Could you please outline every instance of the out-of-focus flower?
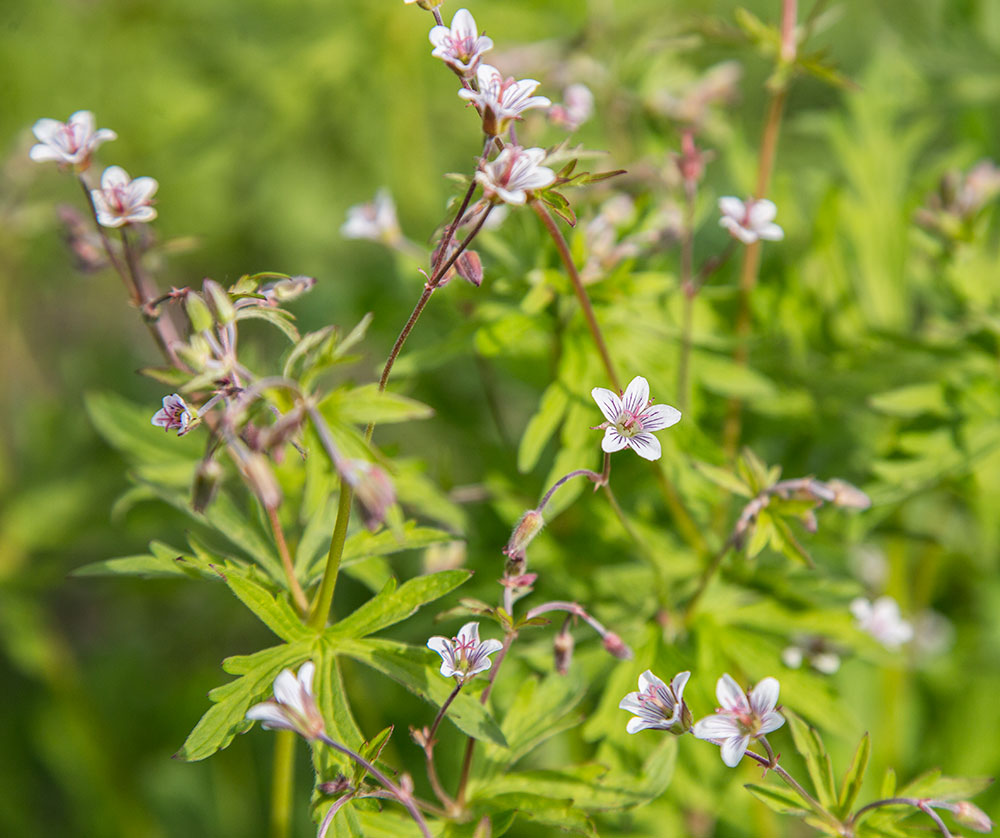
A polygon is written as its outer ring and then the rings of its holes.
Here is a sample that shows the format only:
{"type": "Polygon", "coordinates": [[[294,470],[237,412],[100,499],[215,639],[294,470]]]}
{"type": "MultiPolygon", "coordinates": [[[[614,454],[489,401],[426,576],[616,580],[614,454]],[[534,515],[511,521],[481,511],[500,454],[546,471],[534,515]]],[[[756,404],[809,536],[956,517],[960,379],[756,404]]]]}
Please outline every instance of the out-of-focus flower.
{"type": "Polygon", "coordinates": [[[643,376],[637,376],[630,383],[621,397],[606,388],[592,388],[592,396],[607,420],[596,428],[606,429],[601,450],[610,453],[629,447],[646,460],[658,460],[661,455],[661,444],[651,432],[669,427],[680,421],[682,412],[668,405],[653,405],[649,397],[649,384],[643,376]]]}
{"type": "Polygon", "coordinates": [[[784,664],[789,668],[796,669],[807,663],[814,669],[822,674],[831,675],[838,671],[841,663],[840,656],[830,648],[825,638],[818,637],[797,638],[795,642],[784,649],[781,656],[784,664]]]}
{"type": "Polygon", "coordinates": [[[951,648],[955,640],[955,629],[950,620],[942,614],[931,609],[926,609],[918,614],[914,622],[913,648],[921,655],[927,657],[932,657],[943,654],[951,648]]]}
{"type": "Polygon", "coordinates": [[[686,671],[677,674],[668,685],[648,669],[639,676],[638,683],[639,691],[630,693],[621,700],[618,707],[636,715],[628,723],[626,729],[628,733],[633,734],[645,729],[668,730],[678,735],[687,732],[691,727],[692,719],[690,711],[683,700],[683,692],[691,673],[686,671]]]}
{"type": "Polygon", "coordinates": [[[463,626],[454,639],[436,635],[428,640],[427,646],[442,657],[441,674],[446,677],[454,677],[459,684],[463,684],[479,673],[487,670],[493,665],[489,656],[502,648],[503,644],[499,640],[491,639],[480,642],[478,622],[469,622],[463,626]]]}
{"type": "Polygon", "coordinates": [[[588,87],[581,83],[575,83],[565,89],[563,95],[564,103],[556,104],[549,109],[548,116],[552,122],[565,128],[570,131],[574,131],[594,114],[594,96],[588,87]]]}
{"type": "Polygon", "coordinates": [[[467,552],[465,541],[449,541],[431,544],[425,550],[423,560],[423,568],[425,573],[432,573],[459,568],[465,564],[467,552]]]}
{"type": "Polygon", "coordinates": [[[462,8],[455,13],[450,27],[442,25],[435,26],[430,30],[429,39],[435,48],[432,52],[433,56],[442,59],[455,73],[464,78],[474,74],[480,62],[483,53],[493,48],[493,42],[489,37],[479,34],[472,14],[466,9],[462,8]]]}
{"type": "Polygon", "coordinates": [[[664,89],[658,90],[653,94],[648,103],[651,109],[679,122],[697,127],[703,124],[709,118],[711,106],[716,103],[725,103],[735,99],[738,92],[738,83],[742,74],[742,69],[738,61],[727,61],[707,69],[701,77],[678,94],[664,89]]]}
{"type": "Polygon", "coordinates": [[[884,552],[876,546],[871,544],[861,544],[849,554],[849,565],[854,573],[869,589],[883,589],[889,574],[889,564],[884,552]]]}
{"type": "Polygon", "coordinates": [[[282,729],[294,731],[308,740],[314,740],[325,736],[325,725],[312,691],[315,668],[313,662],[309,661],[301,665],[296,676],[290,669],[283,669],[273,681],[274,699],[258,703],[247,710],[246,719],[260,721],[266,729],[282,729]]]}
{"type": "Polygon", "coordinates": [[[901,617],[899,605],[892,597],[883,596],[872,602],[862,597],[854,599],[850,604],[850,610],[857,621],[859,628],[873,637],[889,650],[896,650],[913,638],[913,626],[901,617]]]}
{"type": "MultiPolygon", "coordinates": [[[[259,292],[270,305],[276,306],[281,303],[291,301],[308,292],[316,285],[316,278],[307,276],[292,276],[266,283],[260,287],[259,292]]],[[[239,308],[245,305],[251,306],[259,303],[258,299],[251,297],[235,301],[234,305],[239,308]]]]}
{"type": "Polygon", "coordinates": [[[401,235],[395,205],[390,192],[385,188],[381,188],[377,192],[373,200],[369,202],[352,206],[348,210],[347,219],[339,230],[342,236],[349,239],[365,239],[390,245],[396,243],[401,235]]]}
{"type": "Polygon", "coordinates": [[[357,459],[342,460],[338,465],[341,474],[351,487],[364,510],[366,526],[372,531],[382,523],[389,509],[396,500],[395,489],[391,479],[384,469],[368,461],[357,459]]]}
{"type": "Polygon", "coordinates": [[[777,213],[776,205],[768,199],[749,199],[746,203],[735,197],[730,196],[719,199],[718,206],[723,215],[718,224],[729,231],[731,235],[743,243],[748,245],[760,240],[778,241],[783,239],[784,233],[781,227],[773,223],[777,213]]]}
{"type": "Polygon", "coordinates": [[[114,228],[133,223],[146,223],[155,219],[158,213],[151,205],[152,197],[158,189],[158,182],[150,177],[138,177],[133,180],[123,168],[116,166],[106,168],[102,176],[100,189],[91,190],[98,220],[101,225],[114,228]]]}
{"type": "Polygon", "coordinates": [[[772,677],[765,678],[746,694],[729,674],[724,674],[717,683],[717,698],[721,706],[714,715],[700,720],[694,724],[692,731],[697,738],[708,740],[721,746],[721,756],[726,766],[735,767],[744,756],[751,739],[761,737],[781,727],[785,720],[776,709],[780,686],[778,681],[772,677]]]}
{"type": "Polygon", "coordinates": [[[524,205],[530,192],[549,186],[555,181],[555,174],[552,169],[540,165],[546,156],[545,150],[540,148],[524,148],[509,144],[494,160],[484,164],[476,173],[475,179],[483,188],[484,196],[490,200],[515,205],[524,205]]]}
{"type": "Polygon", "coordinates": [[[54,119],[44,118],[37,121],[32,130],[39,142],[30,149],[29,157],[36,162],[54,161],[62,164],[71,165],[84,169],[89,165],[90,157],[95,149],[104,142],[116,139],[118,134],[109,129],[95,130],[95,120],[91,111],[82,110],[74,113],[65,124],[54,119]]]}
{"type": "MultiPolygon", "coordinates": [[[[947,808],[952,812],[956,822],[977,832],[988,833],[992,831],[993,823],[987,814],[977,806],[968,801],[960,801],[956,803],[946,803],[943,808],[947,808]]],[[[930,805],[935,806],[937,801],[931,801],[930,805]]]]}
{"type": "Polygon", "coordinates": [[[825,481],[825,486],[833,493],[830,501],[837,506],[864,510],[871,507],[871,499],[866,493],[846,481],[836,478],[825,481]]]}
{"type": "Polygon", "coordinates": [[[176,393],[163,397],[162,408],[155,413],[151,419],[151,425],[162,427],[165,431],[176,430],[181,437],[189,431],[195,416],[182,397],[176,393]]]}
{"type": "Polygon", "coordinates": [[[547,97],[532,95],[540,83],[534,79],[516,80],[512,77],[505,78],[497,68],[487,64],[480,64],[476,73],[476,91],[464,88],[458,91],[460,97],[468,100],[477,106],[482,116],[484,133],[490,136],[497,136],[502,134],[511,120],[520,118],[524,111],[533,108],[547,108],[552,104],[547,97]]]}

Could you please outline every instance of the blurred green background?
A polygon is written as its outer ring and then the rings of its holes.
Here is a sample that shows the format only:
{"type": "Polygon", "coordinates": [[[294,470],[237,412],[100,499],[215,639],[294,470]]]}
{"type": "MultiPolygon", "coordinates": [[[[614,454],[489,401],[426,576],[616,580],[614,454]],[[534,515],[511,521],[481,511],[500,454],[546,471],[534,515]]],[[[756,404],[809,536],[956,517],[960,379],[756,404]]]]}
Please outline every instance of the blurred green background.
{"type": "MultiPolygon", "coordinates": [[[[163,392],[134,371],[155,359],[155,349],[112,274],[80,275],[61,239],[54,206],[80,199],[71,179],[27,160],[33,121],[88,108],[119,135],[98,157],[159,180],[157,236],[175,246],[163,256],[163,287],[269,269],[318,277],[317,289],[294,307],[305,330],[377,312],[357,377],[372,375],[420,290],[420,276],[386,250],[339,236],[346,209],[386,185],[397,199],[403,231],[418,243],[431,236],[453,191],[443,172],[469,170],[480,142],[473,114],[459,105],[456,79],[428,54],[429,15],[395,0],[170,0],[6,0],[0,7],[0,155],[0,351],[0,685],[0,834],[106,836],[264,835],[270,740],[249,735],[206,763],[186,764],[169,759],[206,707],[205,692],[221,682],[220,658],[268,643],[266,632],[221,591],[182,582],[67,579],[69,571],[89,561],[138,552],[154,537],[178,541],[186,523],[162,506],[142,505],[118,517],[109,510],[126,485],[126,463],[97,437],[84,410],[84,392],[111,390],[155,409],[163,392]]],[[[752,411],[745,438],[789,476],[838,474],[882,490],[882,504],[840,544],[835,527],[816,551],[843,570],[867,545],[885,558],[889,589],[912,616],[932,607],[953,627],[947,652],[878,667],[849,661],[834,682],[857,719],[835,751],[843,759],[856,732],[873,731],[876,768],[894,765],[902,778],[937,764],[953,774],[994,774],[998,768],[1000,665],[1000,457],[997,453],[1000,262],[995,217],[980,217],[970,243],[944,256],[910,221],[945,171],[1000,154],[1000,2],[888,1],[837,5],[838,16],[814,39],[860,87],[844,93],[807,79],[792,88],[773,187],[787,244],[768,252],[754,309],[762,340],[754,360],[810,395],[810,412],[752,411]],[[876,410],[870,396],[913,382],[926,388],[913,404],[876,410]]],[[[711,20],[731,20],[735,4],[654,0],[510,0],[469,6],[499,48],[489,59],[508,71],[537,78],[554,101],[565,83],[583,79],[595,90],[598,113],[579,133],[588,146],[609,150],[611,163],[643,174],[666,170],[678,133],[654,105],[660,93],[682,91],[705,67],[733,58],[744,66],[738,102],[715,115],[700,142],[716,151],[706,192],[745,195],[752,183],[768,65],[747,46],[718,37],[711,20]]],[[[508,504],[470,508],[468,563],[488,592],[516,502],[537,496],[543,475],[517,476],[513,449],[548,374],[518,360],[496,361],[504,432],[497,431],[469,341],[405,387],[437,409],[438,419],[384,435],[382,444],[420,455],[445,488],[493,480],[508,504]]],[[[782,828],[687,741],[667,801],[634,818],[634,834],[750,834],[782,828]]],[[[432,305],[412,346],[432,351],[441,337],[460,328],[480,292],[455,287],[455,306],[432,305]]],[[[367,674],[352,673],[358,697],[378,688],[386,707],[408,705],[404,692],[367,674]]],[[[570,515],[559,531],[567,556],[583,550],[570,515]]],[[[702,254],[723,244],[706,203],[702,254]]],[[[700,401],[705,433],[716,437],[722,411],[700,401]]],[[[531,221],[511,219],[515,242],[534,242],[531,221]]],[[[776,20],[779,3],[747,3],[764,20],[776,20]]],[[[534,143],[554,143],[560,130],[538,125],[534,143]]],[[[299,831],[307,835],[304,749],[299,831]]],[[[605,559],[592,556],[575,572],[597,574],[605,559]]],[[[284,348],[262,332],[260,358],[284,348]]],[[[669,274],[677,256],[668,250],[653,267],[669,274]]],[[[650,501],[621,489],[626,508],[650,501]]],[[[418,571],[419,556],[400,564],[404,576],[418,571]]],[[[996,791],[977,802],[996,814],[996,791]]]]}

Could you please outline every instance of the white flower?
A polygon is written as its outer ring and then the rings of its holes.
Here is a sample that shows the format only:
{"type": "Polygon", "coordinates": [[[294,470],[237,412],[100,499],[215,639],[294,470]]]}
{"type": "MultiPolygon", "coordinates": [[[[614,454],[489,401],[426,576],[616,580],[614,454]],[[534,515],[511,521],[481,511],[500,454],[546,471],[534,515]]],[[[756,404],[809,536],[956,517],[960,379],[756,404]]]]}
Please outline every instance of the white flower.
{"type": "Polygon", "coordinates": [[[523,205],[527,200],[528,192],[546,187],[554,183],[556,176],[552,169],[539,165],[546,156],[545,150],[538,148],[523,148],[509,144],[494,160],[484,164],[476,173],[475,180],[482,185],[485,197],[492,200],[497,200],[514,205],[523,205]]]}
{"type": "Polygon", "coordinates": [[[482,53],[493,48],[493,42],[489,37],[479,34],[473,17],[467,9],[462,8],[455,13],[450,28],[443,25],[434,26],[429,32],[429,39],[435,48],[432,52],[432,56],[440,58],[455,72],[462,77],[472,76],[480,62],[482,53]]]}
{"type": "Polygon", "coordinates": [[[898,603],[890,596],[883,596],[872,602],[860,597],[851,602],[850,609],[857,621],[860,628],[881,643],[886,649],[895,650],[913,638],[913,629],[910,623],[902,618],[898,603]]]}
{"type": "Polygon", "coordinates": [[[171,394],[162,399],[162,408],[154,414],[150,421],[152,425],[164,428],[165,431],[178,430],[178,437],[186,434],[190,429],[194,416],[184,399],[179,394],[171,394]]]}
{"type": "Polygon", "coordinates": [[[734,196],[719,198],[718,206],[723,215],[718,223],[744,244],[751,244],[760,239],[780,242],[784,236],[782,228],[773,222],[777,212],[776,204],[766,199],[750,199],[745,203],[734,196]]]}
{"type": "Polygon", "coordinates": [[[78,166],[85,168],[93,151],[103,142],[116,139],[118,134],[109,129],[94,130],[94,115],[89,111],[76,111],[65,124],[53,119],[44,118],[37,121],[32,130],[39,143],[33,146],[29,152],[30,158],[37,162],[51,161],[78,166]]]}
{"type": "Polygon", "coordinates": [[[677,674],[668,685],[648,669],[640,675],[638,680],[639,692],[631,692],[621,700],[618,707],[636,715],[628,723],[626,729],[630,735],[645,729],[669,730],[678,734],[686,732],[691,727],[691,714],[683,700],[683,691],[691,673],[686,671],[677,674]]]}
{"type": "Polygon", "coordinates": [[[347,214],[347,219],[340,229],[341,235],[349,239],[364,239],[391,244],[398,238],[400,233],[395,205],[389,190],[380,188],[372,201],[350,207],[347,214]]]}
{"type": "Polygon", "coordinates": [[[518,81],[511,77],[505,79],[498,69],[488,64],[480,64],[476,73],[476,90],[463,89],[459,90],[459,96],[472,102],[477,106],[482,116],[484,132],[490,136],[497,136],[503,132],[510,120],[519,118],[523,111],[533,108],[550,107],[551,101],[545,97],[532,95],[540,82],[530,79],[518,81]]]}
{"type": "Polygon", "coordinates": [[[726,766],[735,767],[743,757],[752,738],[758,738],[779,728],[784,724],[784,718],[775,710],[779,694],[779,682],[773,677],[764,678],[749,693],[745,693],[730,675],[724,674],[717,683],[717,698],[721,706],[714,715],[702,719],[695,723],[692,731],[695,737],[711,741],[721,746],[721,756],[726,766]]]}
{"type": "Polygon", "coordinates": [[[780,657],[787,668],[798,669],[806,662],[814,669],[822,674],[831,675],[838,671],[841,662],[838,654],[827,647],[823,638],[803,638],[783,650],[780,657]]]}
{"type": "Polygon", "coordinates": [[[309,660],[300,667],[297,676],[289,669],[282,670],[275,679],[273,685],[274,699],[259,703],[249,708],[246,714],[246,719],[260,721],[266,729],[284,729],[294,731],[310,741],[325,736],[325,726],[312,691],[315,665],[309,660]]]}
{"type": "Polygon", "coordinates": [[[101,179],[101,189],[90,190],[100,224],[107,227],[119,227],[131,223],[146,223],[156,218],[157,212],[151,205],[151,200],[158,187],[158,182],[150,177],[140,177],[132,180],[123,168],[116,166],[106,168],[101,179]]]}
{"type": "Polygon", "coordinates": [[[442,657],[441,674],[446,677],[453,677],[461,684],[481,672],[488,670],[493,663],[488,656],[502,649],[502,642],[491,638],[480,643],[478,622],[469,622],[462,627],[456,637],[450,639],[442,636],[436,636],[429,639],[426,645],[442,657]]]}
{"type": "Polygon", "coordinates": [[[567,87],[563,93],[564,103],[553,105],[550,109],[548,114],[551,121],[566,128],[571,131],[575,130],[592,116],[594,108],[594,96],[588,87],[580,82],[567,87]]]}
{"type": "Polygon", "coordinates": [[[593,388],[591,394],[607,421],[596,427],[606,429],[601,448],[608,454],[629,447],[646,460],[658,460],[661,455],[661,445],[651,432],[670,427],[681,420],[681,412],[669,405],[651,405],[648,382],[644,377],[638,376],[631,381],[622,397],[604,388],[593,388]]]}

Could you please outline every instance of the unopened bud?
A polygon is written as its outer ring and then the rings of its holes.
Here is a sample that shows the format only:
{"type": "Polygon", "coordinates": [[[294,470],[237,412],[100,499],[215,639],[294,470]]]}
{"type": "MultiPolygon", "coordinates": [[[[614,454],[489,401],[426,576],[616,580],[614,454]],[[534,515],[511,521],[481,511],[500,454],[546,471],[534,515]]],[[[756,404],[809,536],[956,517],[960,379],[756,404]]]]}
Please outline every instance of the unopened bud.
{"type": "Polygon", "coordinates": [[[848,482],[837,479],[826,481],[827,487],[834,492],[833,503],[838,506],[860,509],[868,509],[871,505],[871,500],[868,495],[848,482]]]}
{"type": "Polygon", "coordinates": [[[421,8],[430,11],[438,7],[442,4],[443,0],[417,0],[417,5],[421,8]]]}
{"type": "Polygon", "coordinates": [[[569,631],[560,631],[555,637],[553,642],[554,662],[555,669],[559,675],[565,675],[568,673],[573,653],[575,642],[572,635],[569,631]]]}
{"type": "Polygon", "coordinates": [[[322,794],[329,795],[338,795],[351,789],[351,784],[347,777],[341,774],[337,776],[334,780],[321,783],[316,787],[322,794]]]}
{"type": "Polygon", "coordinates": [[[429,731],[428,727],[417,728],[410,726],[410,734],[411,738],[418,747],[426,748],[430,740],[429,731]]]}
{"type": "Polygon", "coordinates": [[[396,500],[395,489],[390,477],[381,467],[363,460],[354,459],[345,461],[339,466],[342,475],[352,487],[365,512],[365,523],[369,530],[374,530],[382,523],[389,509],[396,500]]]}
{"type": "Polygon", "coordinates": [[[512,559],[516,556],[523,556],[527,547],[544,526],[545,522],[541,512],[535,508],[525,513],[514,530],[503,552],[512,559]]]}
{"type": "Polygon", "coordinates": [[[280,488],[267,460],[263,455],[252,453],[239,463],[251,489],[257,496],[265,507],[269,509],[275,509],[280,505],[282,497],[280,488]]]}
{"type": "Polygon", "coordinates": [[[215,281],[205,278],[203,285],[203,289],[206,296],[211,302],[217,319],[219,323],[225,325],[235,320],[235,309],[228,293],[215,281]]]}
{"type": "Polygon", "coordinates": [[[278,303],[290,301],[295,299],[311,290],[316,284],[316,278],[305,276],[294,276],[285,278],[263,285],[259,292],[269,300],[278,303]]]}
{"type": "Polygon", "coordinates": [[[203,332],[211,329],[214,323],[214,319],[210,310],[204,299],[196,293],[191,292],[186,295],[185,304],[185,308],[193,329],[196,332],[203,332]]]}
{"type": "Polygon", "coordinates": [[[961,801],[950,807],[957,823],[978,832],[987,833],[992,831],[993,823],[983,810],[968,801],[961,801]]]}
{"type": "Polygon", "coordinates": [[[399,782],[400,789],[407,795],[412,795],[414,788],[414,782],[411,774],[405,772],[401,774],[399,782]]]}
{"type": "Polygon", "coordinates": [[[613,632],[607,631],[603,637],[603,643],[605,650],[618,659],[626,660],[631,659],[633,655],[631,650],[618,635],[613,632]]]}
{"type": "Polygon", "coordinates": [[[214,460],[201,460],[196,470],[192,491],[192,506],[196,512],[203,512],[213,500],[222,478],[223,472],[222,466],[214,460]]]}
{"type": "Polygon", "coordinates": [[[477,252],[469,250],[465,250],[457,259],[454,266],[458,275],[472,284],[477,287],[481,286],[483,279],[483,270],[481,260],[477,252]]]}

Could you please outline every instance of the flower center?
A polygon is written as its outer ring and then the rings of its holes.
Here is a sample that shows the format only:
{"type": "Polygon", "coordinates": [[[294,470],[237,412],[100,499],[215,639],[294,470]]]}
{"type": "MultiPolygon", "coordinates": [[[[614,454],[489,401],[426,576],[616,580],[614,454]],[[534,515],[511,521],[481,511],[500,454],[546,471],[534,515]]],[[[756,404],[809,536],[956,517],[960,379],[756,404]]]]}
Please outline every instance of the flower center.
{"type": "Polygon", "coordinates": [[[620,414],[616,423],[616,430],[623,436],[630,438],[642,431],[642,425],[639,417],[626,409],[620,414]]]}

